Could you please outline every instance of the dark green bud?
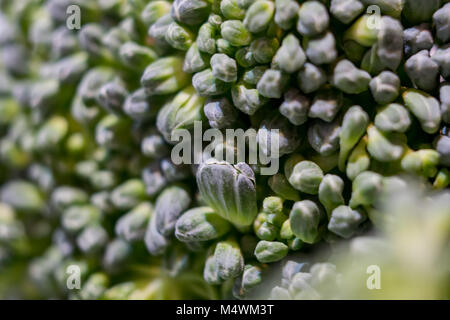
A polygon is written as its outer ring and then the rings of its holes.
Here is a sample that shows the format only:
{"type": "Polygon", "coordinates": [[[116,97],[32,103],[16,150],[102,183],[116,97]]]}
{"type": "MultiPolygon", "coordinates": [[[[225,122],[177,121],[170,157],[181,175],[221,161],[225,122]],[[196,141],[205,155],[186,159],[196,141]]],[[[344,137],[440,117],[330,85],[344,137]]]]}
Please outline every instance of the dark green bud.
{"type": "Polygon", "coordinates": [[[58,79],[61,83],[68,83],[72,84],[77,82],[87,70],[89,66],[88,63],[88,55],[84,52],[80,52],[59,60],[59,61],[52,63],[47,64],[42,66],[40,71],[40,75],[44,78],[54,78],[58,79]]]}
{"type": "Polygon", "coordinates": [[[112,113],[119,114],[122,112],[122,106],[128,94],[128,92],[123,81],[117,78],[112,81],[106,83],[99,88],[97,96],[97,103],[101,106],[107,111],[112,113]]]}
{"type": "Polygon", "coordinates": [[[314,150],[323,156],[328,156],[332,154],[339,149],[340,135],[340,126],[337,121],[329,122],[325,122],[320,120],[316,120],[308,127],[308,139],[309,143],[314,150]]]}
{"type": "Polygon", "coordinates": [[[235,297],[244,297],[252,289],[258,286],[262,281],[262,271],[259,267],[250,265],[245,265],[243,273],[241,277],[236,284],[238,287],[233,290],[239,292],[234,292],[235,297]]]}
{"type": "Polygon", "coordinates": [[[189,166],[182,163],[180,164],[174,164],[170,158],[166,158],[161,160],[160,164],[161,170],[164,175],[164,176],[168,182],[174,182],[183,180],[187,178],[191,175],[191,169],[189,166]]]}
{"type": "Polygon", "coordinates": [[[341,205],[333,210],[331,216],[330,220],[328,224],[328,229],[334,233],[344,238],[349,238],[356,232],[358,227],[360,223],[364,220],[365,216],[359,212],[345,205],[341,205]]]}
{"type": "Polygon", "coordinates": [[[143,23],[148,27],[152,25],[160,18],[165,15],[169,13],[171,8],[171,3],[167,1],[163,1],[159,0],[157,1],[153,1],[149,2],[141,12],[140,17],[143,23]]]}
{"type": "Polygon", "coordinates": [[[375,126],[379,129],[385,132],[405,132],[409,127],[411,123],[410,115],[407,109],[400,104],[392,103],[382,108],[377,114],[374,121],[375,126]]]}
{"type": "Polygon", "coordinates": [[[128,119],[124,119],[112,114],[109,114],[100,120],[97,125],[95,129],[95,140],[99,146],[103,146],[109,148],[118,149],[122,148],[127,145],[129,141],[130,123],[128,119]]]}
{"type": "Polygon", "coordinates": [[[203,277],[206,282],[210,284],[220,284],[222,281],[219,276],[218,273],[218,269],[216,264],[215,261],[214,255],[210,255],[206,260],[203,272],[203,277]]]}
{"type": "Polygon", "coordinates": [[[215,77],[212,70],[208,68],[203,71],[197,73],[193,76],[192,80],[192,84],[195,89],[199,95],[204,96],[214,96],[224,94],[229,88],[228,83],[221,80],[215,77]]]}
{"type": "Polygon", "coordinates": [[[267,103],[268,99],[260,94],[258,89],[254,88],[250,88],[243,84],[237,84],[232,87],[231,91],[233,103],[237,109],[249,115],[253,115],[259,108],[267,103]]]}
{"type": "Polygon", "coordinates": [[[232,46],[230,42],[224,39],[221,38],[216,41],[217,51],[218,53],[222,53],[227,55],[231,57],[233,57],[235,53],[236,49],[234,46],[232,46]]]}
{"type": "Polygon", "coordinates": [[[369,117],[367,113],[359,106],[350,107],[344,116],[340,132],[340,141],[339,164],[339,169],[344,172],[345,169],[345,163],[350,152],[360,139],[365,132],[369,122],[369,117]]]}
{"type": "Polygon", "coordinates": [[[364,8],[363,4],[357,0],[331,0],[330,10],[331,14],[341,22],[345,24],[349,24],[351,22],[363,12],[364,8]]]}
{"type": "Polygon", "coordinates": [[[126,115],[135,120],[143,120],[153,118],[157,113],[161,107],[160,103],[155,99],[150,99],[145,89],[144,88],[140,88],[127,96],[124,102],[123,106],[123,110],[126,115]]]}
{"type": "Polygon", "coordinates": [[[318,90],[321,86],[327,82],[327,77],[325,73],[321,68],[316,66],[312,63],[306,62],[303,67],[299,70],[298,75],[298,84],[301,91],[307,94],[318,90]]]}
{"type": "MultiPolygon", "coordinates": [[[[433,16],[433,20],[436,30],[436,34],[439,40],[446,44],[450,38],[450,4],[447,3],[442,7],[438,10],[434,12],[433,16]]],[[[437,1],[432,1],[430,2],[435,2],[440,3],[437,1]]]]}
{"type": "Polygon", "coordinates": [[[176,20],[184,24],[191,25],[197,25],[201,23],[207,19],[210,12],[210,4],[208,1],[198,0],[188,0],[190,1],[182,0],[175,0],[172,4],[171,12],[171,16],[176,20]]]}
{"type": "Polygon", "coordinates": [[[371,79],[370,75],[365,71],[356,68],[353,63],[348,60],[341,60],[334,69],[333,76],[333,84],[338,88],[344,92],[350,94],[358,94],[368,89],[369,83],[371,79]]]}
{"type": "Polygon", "coordinates": [[[398,133],[391,133],[383,132],[377,129],[377,127],[370,125],[367,131],[368,135],[368,140],[367,149],[371,156],[375,159],[381,162],[387,162],[399,160],[403,154],[405,150],[406,138],[404,134],[398,133]]]}
{"type": "Polygon", "coordinates": [[[254,174],[250,167],[244,163],[233,165],[223,161],[221,162],[211,159],[203,163],[199,168],[197,172],[197,182],[199,190],[203,200],[218,214],[234,224],[241,226],[246,226],[251,224],[257,213],[255,180],[254,174]]]}
{"type": "Polygon", "coordinates": [[[223,16],[228,20],[243,20],[245,16],[246,11],[237,4],[239,3],[235,0],[221,0],[220,3],[220,9],[223,16]]]}
{"type": "Polygon", "coordinates": [[[169,151],[168,147],[165,142],[163,137],[155,131],[144,137],[141,141],[141,150],[142,154],[148,157],[157,159],[168,155],[169,151]]]}
{"type": "Polygon", "coordinates": [[[422,50],[409,58],[405,64],[405,69],[407,74],[411,80],[418,88],[426,91],[430,91],[434,89],[438,85],[439,66],[434,60],[430,58],[428,50],[422,50]]]}
{"type": "Polygon", "coordinates": [[[290,34],[284,38],[281,46],[278,50],[274,58],[273,63],[278,67],[285,72],[289,73],[293,73],[299,70],[303,66],[306,61],[306,57],[304,52],[300,45],[299,40],[292,34],[290,34]]]}
{"type": "Polygon", "coordinates": [[[290,0],[275,0],[275,13],[274,20],[277,25],[281,28],[285,30],[291,29],[294,25],[298,14],[299,9],[299,5],[296,1],[290,0]]]}
{"type": "Polygon", "coordinates": [[[287,200],[299,201],[299,196],[298,191],[291,187],[289,183],[284,174],[278,173],[270,177],[268,183],[273,192],[274,192],[279,196],[287,200]]]}
{"type": "Polygon", "coordinates": [[[367,137],[363,137],[350,154],[347,165],[346,170],[347,177],[351,180],[354,180],[361,172],[365,171],[369,168],[370,162],[370,156],[366,150],[367,144],[367,137]]]}
{"type": "Polygon", "coordinates": [[[131,210],[119,218],[115,226],[115,233],[120,237],[129,242],[143,240],[145,233],[147,228],[148,222],[153,213],[153,205],[149,202],[142,202],[131,210]]]}
{"type": "Polygon", "coordinates": [[[258,92],[263,96],[269,98],[281,98],[282,94],[289,79],[289,77],[281,71],[272,69],[267,69],[264,73],[260,80],[258,81],[257,88],[258,92]]]}
{"type": "Polygon", "coordinates": [[[14,209],[20,212],[29,213],[39,212],[43,210],[45,206],[44,198],[37,186],[31,183],[21,180],[13,180],[9,182],[4,184],[0,190],[0,201],[10,206],[14,209]]]}
{"type": "Polygon", "coordinates": [[[101,273],[96,273],[91,275],[83,285],[79,293],[80,298],[83,300],[96,300],[100,298],[109,285],[109,279],[105,274],[101,273]]]}
{"type": "Polygon", "coordinates": [[[311,161],[304,160],[298,163],[293,167],[292,174],[288,176],[289,183],[296,189],[302,192],[310,194],[317,194],[321,182],[323,177],[323,171],[318,165],[311,161]]]}
{"type": "Polygon", "coordinates": [[[420,24],[422,25],[414,26],[404,30],[403,34],[404,42],[404,54],[408,57],[422,50],[430,50],[433,45],[433,36],[427,24],[420,24]]]}
{"type": "Polygon", "coordinates": [[[186,28],[176,22],[172,22],[168,27],[166,32],[165,37],[166,42],[174,48],[180,50],[187,51],[193,42],[194,40],[194,35],[186,28]]]}
{"type": "Polygon", "coordinates": [[[298,133],[297,127],[293,126],[287,119],[278,114],[277,115],[262,121],[258,130],[257,137],[260,150],[268,157],[281,157],[282,155],[291,153],[299,147],[301,140],[301,138],[298,133]],[[277,153],[276,156],[272,154],[274,147],[277,153]],[[272,146],[272,141],[276,139],[275,146],[272,146]]]}
{"type": "Polygon", "coordinates": [[[414,174],[421,175],[427,177],[434,177],[438,171],[437,167],[439,164],[440,157],[439,153],[435,150],[431,149],[423,149],[409,152],[402,158],[401,163],[402,169],[406,171],[414,174]]]}
{"type": "Polygon", "coordinates": [[[36,133],[35,142],[35,148],[40,151],[53,149],[59,145],[60,145],[63,140],[66,136],[68,132],[69,128],[68,127],[69,125],[65,117],[55,115],[46,121],[36,133]]]}
{"type": "Polygon", "coordinates": [[[146,192],[150,197],[154,196],[165,187],[168,183],[166,179],[163,175],[158,164],[152,164],[144,169],[142,172],[142,180],[144,181],[146,192]]]}
{"type": "Polygon", "coordinates": [[[436,189],[443,189],[450,185],[450,173],[448,169],[444,168],[442,168],[437,174],[433,184],[433,188],[436,189]]]}
{"type": "Polygon", "coordinates": [[[64,229],[71,233],[77,233],[89,225],[94,225],[99,223],[101,218],[101,212],[95,206],[89,205],[76,205],[68,208],[63,212],[62,216],[61,223],[64,229]]]}
{"type": "Polygon", "coordinates": [[[442,121],[446,123],[450,123],[450,86],[449,84],[445,84],[440,87],[440,102],[441,102],[440,106],[442,118],[442,121]]]}
{"type": "Polygon", "coordinates": [[[400,88],[400,80],[396,74],[392,72],[388,71],[382,71],[379,75],[375,77],[370,80],[370,88],[372,95],[374,99],[377,103],[382,105],[387,104],[395,100],[399,94],[400,88]]]}
{"type": "Polygon", "coordinates": [[[309,243],[314,243],[318,241],[319,235],[319,230],[318,230],[321,214],[318,206],[312,201],[308,200],[304,200],[295,203],[292,208],[289,218],[290,224],[291,229],[294,235],[299,238],[304,242],[309,243]]]}
{"type": "Polygon", "coordinates": [[[253,229],[255,234],[259,239],[263,240],[272,241],[276,239],[278,235],[278,228],[274,225],[267,221],[268,215],[265,213],[260,213],[256,218],[253,225],[253,229]]]}
{"type": "Polygon", "coordinates": [[[204,23],[200,28],[196,39],[196,43],[199,51],[210,54],[214,54],[216,51],[216,39],[218,31],[216,27],[210,23],[208,22],[209,23],[204,23]]]}
{"type": "Polygon", "coordinates": [[[146,90],[147,94],[152,95],[163,95],[177,92],[188,84],[189,79],[187,74],[182,71],[183,61],[180,57],[165,57],[157,60],[149,65],[145,70],[141,78],[141,84],[146,90]]]}
{"type": "Polygon", "coordinates": [[[155,215],[152,215],[145,234],[144,241],[147,248],[150,254],[155,255],[161,255],[166,249],[170,243],[168,239],[159,233],[156,224],[156,220],[155,215]]]}
{"type": "Polygon", "coordinates": [[[449,137],[445,135],[441,135],[440,137],[436,139],[435,146],[436,151],[438,151],[440,155],[440,163],[445,166],[450,167],[450,137],[449,137]]]}
{"type": "Polygon", "coordinates": [[[127,210],[132,208],[146,198],[145,187],[144,183],[139,179],[131,179],[126,181],[114,189],[111,194],[111,201],[114,206],[119,209],[123,210],[127,210]]]}
{"type": "Polygon", "coordinates": [[[318,195],[321,203],[325,208],[328,214],[329,218],[334,209],[339,206],[344,204],[343,192],[344,188],[344,182],[339,176],[331,174],[326,174],[323,179],[319,187],[319,191],[318,195]]]}
{"type": "Polygon", "coordinates": [[[228,240],[217,243],[214,253],[214,262],[216,265],[218,275],[220,279],[225,280],[229,279],[234,278],[240,275],[244,268],[244,260],[240,249],[238,244],[232,240],[228,240]]]}
{"type": "Polygon", "coordinates": [[[377,173],[369,171],[366,171],[359,174],[354,180],[352,186],[352,193],[351,198],[349,204],[350,208],[355,208],[361,205],[364,206],[368,206],[372,205],[381,191],[382,187],[382,176],[377,173]]]}
{"type": "Polygon", "coordinates": [[[281,242],[273,241],[267,241],[263,240],[259,241],[255,250],[255,255],[258,261],[264,263],[268,263],[275,262],[280,260],[286,256],[288,252],[288,246],[281,242]]]}
{"type": "Polygon", "coordinates": [[[114,27],[107,32],[102,38],[102,43],[105,48],[116,57],[119,56],[119,52],[122,45],[127,42],[131,41],[132,37],[128,31],[118,26],[119,27],[114,27]]]}
{"type": "Polygon", "coordinates": [[[265,64],[271,62],[276,52],[279,47],[279,41],[275,38],[262,37],[256,39],[251,42],[250,46],[250,50],[253,54],[255,61],[260,64],[265,64]]]}
{"type": "Polygon", "coordinates": [[[205,102],[204,109],[205,116],[208,118],[210,126],[213,128],[223,129],[221,128],[228,128],[234,124],[238,116],[237,112],[235,108],[229,101],[226,97],[219,98],[209,99],[205,102]]]}
{"type": "Polygon", "coordinates": [[[181,91],[159,111],[156,122],[158,129],[167,141],[171,143],[173,133],[178,129],[191,129],[193,126],[195,121],[202,121],[202,110],[205,99],[198,95],[193,87],[188,87],[181,91]]]}
{"type": "Polygon", "coordinates": [[[405,19],[409,22],[413,24],[417,24],[422,22],[426,22],[431,20],[433,13],[437,11],[440,5],[441,0],[431,0],[427,1],[415,0],[405,0],[404,2],[402,14],[405,19]]]}
{"type": "Polygon", "coordinates": [[[103,67],[99,67],[89,71],[89,72],[84,75],[77,89],[77,94],[80,95],[84,102],[87,106],[91,106],[97,102],[98,93],[101,87],[105,84],[110,81],[114,78],[114,74],[112,69],[107,68],[103,67]]]}
{"type": "Polygon", "coordinates": [[[274,3],[270,1],[264,0],[255,1],[247,10],[244,21],[244,24],[247,30],[248,30],[252,33],[258,33],[262,32],[266,30],[273,17],[275,9],[274,3]]]}
{"type": "Polygon", "coordinates": [[[60,211],[64,210],[70,206],[80,204],[85,204],[88,200],[88,195],[81,189],[69,186],[60,186],[53,190],[51,197],[51,203],[56,209],[60,211]]]}
{"type": "Polygon", "coordinates": [[[190,195],[181,187],[174,186],[165,189],[158,197],[156,201],[155,210],[156,227],[159,233],[164,236],[168,236],[173,234],[177,220],[180,216],[189,206],[191,202],[190,195]]]}
{"type": "Polygon", "coordinates": [[[110,273],[117,273],[123,270],[126,265],[132,253],[132,246],[126,241],[122,239],[115,239],[109,243],[106,247],[102,262],[103,267],[110,273]]]}
{"type": "Polygon", "coordinates": [[[329,88],[326,89],[318,92],[315,96],[312,102],[311,106],[309,110],[308,116],[312,118],[318,118],[322,120],[327,122],[331,122],[336,116],[342,105],[342,92],[329,88]]]}
{"type": "Polygon", "coordinates": [[[229,222],[225,220],[218,215],[210,207],[200,207],[191,209],[182,214],[181,216],[177,221],[175,227],[175,235],[177,239],[183,242],[200,241],[207,241],[219,238],[227,233],[230,228],[229,222]]]}
{"type": "Polygon", "coordinates": [[[94,172],[88,177],[88,178],[90,182],[94,189],[99,190],[108,190],[112,188],[116,185],[118,181],[117,177],[115,173],[109,170],[98,170],[94,172]]]}
{"type": "Polygon", "coordinates": [[[152,62],[158,58],[156,52],[149,48],[139,45],[134,42],[126,42],[120,47],[119,54],[121,60],[124,65],[137,71],[140,71],[150,64],[152,62]]]}
{"type": "Polygon", "coordinates": [[[442,76],[443,77],[447,79],[450,77],[450,45],[446,45],[444,46],[436,49],[434,53],[431,58],[439,67],[439,71],[442,76]]]}
{"type": "Polygon", "coordinates": [[[439,104],[438,100],[433,97],[419,91],[418,90],[408,89],[403,94],[403,99],[405,104],[411,112],[419,121],[423,130],[427,133],[432,134],[438,131],[441,120],[441,116],[439,104]]]}
{"type": "Polygon", "coordinates": [[[166,14],[157,19],[159,20],[157,20],[154,24],[152,24],[148,31],[148,35],[153,38],[157,40],[162,41],[165,43],[165,36],[167,33],[168,28],[170,24],[174,21],[170,14],[166,14]]]}
{"type": "Polygon", "coordinates": [[[84,253],[88,255],[99,253],[99,251],[103,249],[108,241],[108,237],[107,233],[104,228],[98,225],[93,225],[91,226],[87,226],[78,236],[76,240],[78,248],[84,253]]]}
{"type": "Polygon", "coordinates": [[[235,54],[235,59],[240,66],[246,68],[253,67],[256,63],[256,61],[254,57],[254,53],[250,50],[250,47],[244,47],[239,49],[238,49],[235,54]]]}
{"type": "Polygon", "coordinates": [[[233,82],[237,80],[237,65],[235,60],[231,58],[224,54],[215,54],[211,57],[210,62],[213,76],[222,81],[227,82],[233,82]]]}
{"type": "Polygon", "coordinates": [[[389,68],[394,71],[397,69],[402,59],[403,49],[403,28],[401,23],[396,19],[392,18],[388,16],[383,16],[380,21],[381,27],[378,34],[377,47],[377,55],[381,63],[389,68]]]}
{"type": "Polygon", "coordinates": [[[183,71],[187,73],[194,73],[203,70],[208,67],[208,57],[204,54],[200,52],[196,43],[193,43],[187,52],[184,61],[183,67],[183,71]]]}
{"type": "Polygon", "coordinates": [[[245,46],[250,44],[251,40],[251,35],[242,22],[238,20],[229,20],[221,23],[221,35],[225,40],[229,41],[231,45],[236,46],[245,46]]]}
{"type": "Polygon", "coordinates": [[[305,38],[306,46],[306,54],[309,60],[313,63],[317,65],[323,64],[327,64],[331,63],[336,60],[337,54],[336,45],[334,36],[331,32],[327,32],[319,37],[308,39],[305,38]]]}
{"type": "Polygon", "coordinates": [[[310,106],[310,102],[309,98],[300,93],[301,92],[293,87],[284,93],[284,100],[279,109],[280,113],[288,119],[292,124],[296,125],[300,125],[306,122],[307,120],[310,106]]]}

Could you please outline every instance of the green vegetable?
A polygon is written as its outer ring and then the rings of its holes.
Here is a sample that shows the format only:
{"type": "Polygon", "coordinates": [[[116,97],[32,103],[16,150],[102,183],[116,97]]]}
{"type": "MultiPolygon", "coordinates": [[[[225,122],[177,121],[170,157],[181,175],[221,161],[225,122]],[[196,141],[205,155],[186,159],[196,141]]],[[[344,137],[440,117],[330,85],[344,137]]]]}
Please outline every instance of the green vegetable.
{"type": "Polygon", "coordinates": [[[284,243],[275,241],[267,241],[263,240],[257,243],[259,244],[256,246],[255,253],[256,258],[261,262],[266,263],[274,262],[282,259],[286,255],[288,251],[288,247],[284,243]]]}
{"type": "Polygon", "coordinates": [[[449,260],[450,110],[450,5],[448,0],[151,0],[82,0],[0,1],[0,299],[276,299],[448,299],[449,260]],[[366,290],[379,285],[367,266],[381,268],[381,290],[366,290]],[[73,279],[78,266],[80,288],[72,291],[73,279]]]}

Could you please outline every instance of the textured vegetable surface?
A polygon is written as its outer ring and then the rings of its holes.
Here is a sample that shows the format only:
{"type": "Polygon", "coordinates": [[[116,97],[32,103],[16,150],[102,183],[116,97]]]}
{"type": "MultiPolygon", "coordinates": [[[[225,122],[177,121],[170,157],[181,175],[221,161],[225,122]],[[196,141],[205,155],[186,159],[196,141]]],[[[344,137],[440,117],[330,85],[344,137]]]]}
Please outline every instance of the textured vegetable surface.
{"type": "Polygon", "coordinates": [[[316,252],[348,245],[354,250],[372,253],[375,260],[386,247],[386,257],[379,261],[395,275],[403,274],[395,263],[417,266],[411,276],[386,287],[386,298],[449,298],[449,266],[450,212],[450,5],[449,0],[149,0],[73,1],[80,11],[67,11],[70,0],[0,0],[0,298],[79,299],[178,299],[267,298],[306,299],[359,297],[345,269],[355,256],[339,249],[341,260],[316,259],[316,252]],[[420,271],[434,276],[423,277],[436,289],[422,290],[420,279],[408,293],[408,280],[420,278],[420,271]],[[68,285],[70,270],[79,270],[80,291],[68,285]],[[411,217],[399,214],[405,195],[411,195],[411,217]],[[187,133],[194,139],[180,154],[180,137],[187,133]],[[215,139],[233,129],[237,139],[215,139]],[[399,246],[403,239],[405,254],[398,258],[399,246]],[[210,135],[201,136],[195,135],[199,127],[210,135]],[[431,213],[422,217],[417,208],[431,213]],[[273,163],[278,168],[267,173],[273,163]]]}

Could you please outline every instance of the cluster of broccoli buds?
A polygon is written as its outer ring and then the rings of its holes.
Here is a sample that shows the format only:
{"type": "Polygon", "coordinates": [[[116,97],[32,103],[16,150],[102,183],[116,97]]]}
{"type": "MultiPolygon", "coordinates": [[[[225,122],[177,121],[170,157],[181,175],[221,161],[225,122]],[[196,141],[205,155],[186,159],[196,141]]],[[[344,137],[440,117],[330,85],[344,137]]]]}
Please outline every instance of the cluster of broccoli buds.
{"type": "MultiPolygon", "coordinates": [[[[412,175],[431,188],[446,189],[450,182],[450,9],[449,0],[153,0],[22,0],[0,0],[0,296],[87,299],[128,299],[225,298],[231,295],[243,299],[262,285],[273,264],[296,252],[308,252],[321,245],[329,246],[378,228],[382,195],[392,192],[412,175]],[[170,157],[177,129],[193,130],[196,122],[223,131],[230,129],[256,129],[258,145],[265,149],[274,128],[279,142],[280,171],[269,176],[260,173],[265,164],[231,163],[211,156],[198,164],[178,164],[170,157]],[[74,5],[79,8],[80,28],[69,28],[67,8],[74,5]],[[80,289],[70,289],[68,268],[75,265],[80,271],[80,289]]],[[[311,276],[336,272],[330,263],[315,264],[307,274],[302,263],[288,262],[283,277],[295,287],[310,284],[311,276]]],[[[271,297],[320,298],[321,294],[307,295],[275,287],[271,297]]],[[[216,146],[216,153],[234,151],[234,146],[226,143],[216,146]]]]}

